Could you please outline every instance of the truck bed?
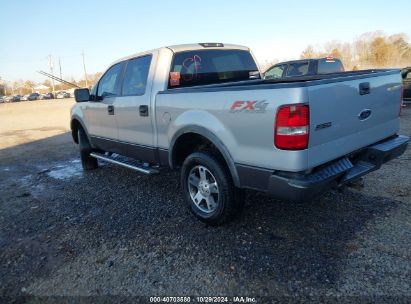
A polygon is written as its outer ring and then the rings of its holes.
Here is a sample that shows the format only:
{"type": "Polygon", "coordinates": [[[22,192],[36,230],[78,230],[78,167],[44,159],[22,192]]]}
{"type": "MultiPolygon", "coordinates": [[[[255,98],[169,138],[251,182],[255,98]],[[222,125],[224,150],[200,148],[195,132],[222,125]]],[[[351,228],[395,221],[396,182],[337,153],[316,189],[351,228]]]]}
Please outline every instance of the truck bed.
{"type": "Polygon", "coordinates": [[[348,79],[352,80],[385,75],[398,74],[400,70],[398,69],[369,69],[367,70],[349,71],[319,75],[305,76],[291,77],[279,79],[275,79],[267,80],[263,79],[224,83],[198,86],[183,88],[170,89],[160,92],[160,94],[168,94],[197,91],[220,91],[227,87],[227,90],[242,89],[260,89],[260,87],[274,84],[279,85],[288,85],[289,87],[298,86],[316,85],[326,83],[346,81],[348,79]],[[255,88],[254,86],[259,86],[255,88]]]}
{"type": "MultiPolygon", "coordinates": [[[[157,110],[169,112],[178,124],[184,124],[184,117],[188,112],[193,117],[198,117],[227,145],[237,149],[229,150],[237,164],[262,168],[295,172],[309,170],[325,163],[343,156],[396,134],[399,128],[400,93],[401,79],[399,70],[391,69],[382,70],[365,70],[304,77],[297,77],[278,80],[253,80],[231,83],[184,88],[170,89],[159,93],[156,102],[157,110]],[[276,148],[273,142],[275,116],[280,105],[308,103],[310,108],[309,144],[307,149],[297,151],[283,150],[276,148]],[[231,112],[230,108],[235,101],[265,101],[268,105],[265,111],[258,113],[247,111],[231,112]],[[364,95],[360,91],[360,87],[365,86],[368,91],[364,95]],[[370,117],[358,117],[368,113],[370,117]]],[[[159,127],[159,148],[166,148],[169,144],[163,129],[163,122],[157,120],[159,127]]]]}

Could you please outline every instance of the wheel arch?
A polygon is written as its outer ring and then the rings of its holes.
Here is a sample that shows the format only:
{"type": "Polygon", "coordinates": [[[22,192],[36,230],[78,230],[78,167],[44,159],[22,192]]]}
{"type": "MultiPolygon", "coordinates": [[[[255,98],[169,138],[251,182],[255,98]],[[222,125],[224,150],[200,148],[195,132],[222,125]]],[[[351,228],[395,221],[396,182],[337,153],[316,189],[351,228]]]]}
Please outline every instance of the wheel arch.
{"type": "Polygon", "coordinates": [[[82,120],[77,116],[73,116],[71,120],[70,126],[72,134],[73,141],[77,144],[79,143],[78,136],[78,131],[80,128],[84,130],[88,140],[90,143],[90,139],[88,134],[87,129],[84,124],[82,120]]]}
{"type": "MultiPolygon", "coordinates": [[[[212,132],[204,127],[198,126],[185,126],[185,127],[177,131],[172,138],[170,142],[169,156],[169,166],[173,169],[177,168],[180,164],[178,157],[178,152],[180,151],[179,146],[188,139],[196,138],[197,139],[202,138],[211,143],[220,154],[226,165],[228,169],[233,180],[233,182],[236,187],[240,187],[240,181],[236,167],[233,159],[229,151],[222,141],[212,132]]],[[[197,147],[196,142],[192,142],[190,147],[197,147]]]]}

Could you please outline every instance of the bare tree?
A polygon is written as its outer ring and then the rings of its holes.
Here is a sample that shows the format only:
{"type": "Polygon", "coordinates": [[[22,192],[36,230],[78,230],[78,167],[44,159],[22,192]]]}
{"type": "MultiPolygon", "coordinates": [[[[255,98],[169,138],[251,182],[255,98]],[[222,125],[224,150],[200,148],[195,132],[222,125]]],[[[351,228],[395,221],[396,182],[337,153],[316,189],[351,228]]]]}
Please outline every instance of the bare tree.
{"type": "Polygon", "coordinates": [[[317,57],[317,51],[316,53],[312,45],[308,45],[301,54],[300,57],[301,59],[312,58],[317,57]]]}
{"type": "Polygon", "coordinates": [[[50,80],[49,79],[45,79],[47,80],[44,80],[42,84],[45,86],[46,86],[50,88],[52,87],[52,84],[50,80]]]}
{"type": "Polygon", "coordinates": [[[23,83],[25,84],[23,85],[26,92],[28,91],[29,93],[33,92],[33,89],[35,85],[33,81],[29,80],[27,80],[23,83]]]}
{"type": "Polygon", "coordinates": [[[309,58],[322,57],[331,55],[341,59],[347,70],[354,69],[376,68],[389,67],[402,67],[411,65],[411,45],[408,41],[408,37],[402,33],[387,36],[380,31],[365,33],[357,37],[355,41],[351,43],[346,42],[332,41],[325,43],[322,50],[315,50],[310,44],[302,53],[300,58],[309,58]]]}

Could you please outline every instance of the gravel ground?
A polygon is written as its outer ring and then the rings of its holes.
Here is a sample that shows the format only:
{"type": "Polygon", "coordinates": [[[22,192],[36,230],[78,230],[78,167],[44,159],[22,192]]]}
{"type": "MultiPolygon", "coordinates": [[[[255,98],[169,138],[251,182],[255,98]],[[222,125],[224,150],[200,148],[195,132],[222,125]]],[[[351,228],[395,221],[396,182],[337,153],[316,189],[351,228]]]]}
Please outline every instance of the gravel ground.
{"type": "MultiPolygon", "coordinates": [[[[25,296],[80,296],[121,295],[125,296],[196,295],[210,296],[223,295],[262,296],[341,299],[411,301],[411,146],[403,156],[364,178],[364,187],[348,188],[341,192],[331,191],[312,201],[298,204],[280,201],[252,191],[246,192],[246,207],[243,215],[239,220],[221,227],[209,227],[196,220],[184,205],[178,182],[178,173],[170,172],[155,176],[146,176],[112,165],[104,165],[92,172],[83,173],[78,158],[77,148],[71,141],[64,119],[44,131],[57,130],[53,136],[36,137],[36,141],[16,139],[16,146],[8,145],[0,150],[0,295],[8,297],[25,296]]],[[[411,135],[411,108],[406,108],[402,117],[401,134],[411,135]]],[[[16,133],[1,128],[2,139],[16,133]]]]}

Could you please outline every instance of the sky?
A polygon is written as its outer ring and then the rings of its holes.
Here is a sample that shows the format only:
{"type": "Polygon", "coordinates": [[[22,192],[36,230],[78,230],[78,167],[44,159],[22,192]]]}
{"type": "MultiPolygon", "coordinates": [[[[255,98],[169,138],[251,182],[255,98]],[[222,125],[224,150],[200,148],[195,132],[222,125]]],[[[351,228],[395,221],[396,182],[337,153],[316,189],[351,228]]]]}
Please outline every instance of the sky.
{"type": "Polygon", "coordinates": [[[411,0],[397,0],[390,2],[373,0],[317,1],[309,1],[217,0],[197,1],[177,0],[173,1],[105,0],[60,1],[40,0],[0,0],[1,21],[0,32],[0,77],[8,81],[20,79],[30,79],[40,83],[46,78],[35,71],[42,70],[49,72],[47,56],[51,54],[54,64],[55,74],[59,75],[59,57],[64,80],[83,78],[82,50],[84,50],[87,73],[102,72],[114,60],[128,55],[163,46],[186,43],[207,42],[233,43],[249,46],[260,63],[273,59],[284,60],[297,58],[308,44],[320,46],[329,41],[335,40],[350,42],[363,33],[381,30],[387,34],[404,33],[411,37],[411,25],[410,20],[411,0]]]}

